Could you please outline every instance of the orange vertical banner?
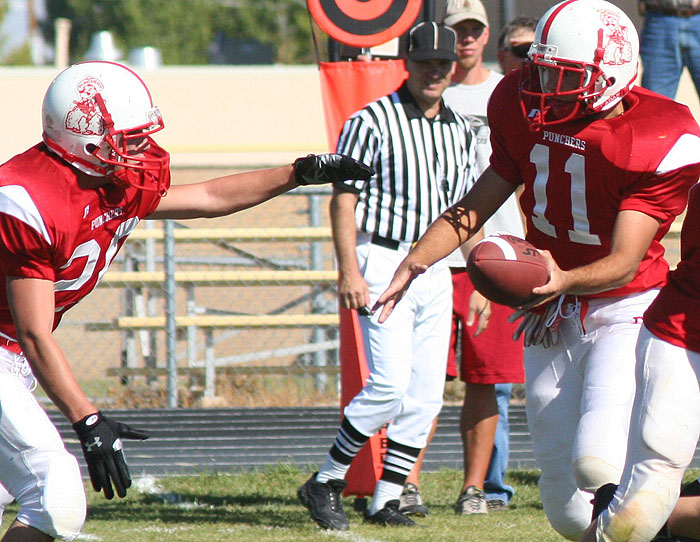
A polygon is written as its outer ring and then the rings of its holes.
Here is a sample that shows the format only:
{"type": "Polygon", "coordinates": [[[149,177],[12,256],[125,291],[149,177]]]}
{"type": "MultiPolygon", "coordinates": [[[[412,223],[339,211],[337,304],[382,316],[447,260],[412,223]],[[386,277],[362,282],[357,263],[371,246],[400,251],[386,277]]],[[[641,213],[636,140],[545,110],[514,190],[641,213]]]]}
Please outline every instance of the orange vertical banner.
{"type": "MultiPolygon", "coordinates": [[[[329,148],[334,151],[343,124],[348,117],[372,101],[397,89],[407,76],[402,60],[380,60],[368,62],[358,61],[349,62],[321,63],[320,72],[325,121],[329,148]]],[[[353,310],[348,310],[340,307],[340,338],[341,411],[363,387],[369,374],[364,349],[358,314],[353,310]]],[[[382,474],[383,455],[386,449],[386,433],[384,428],[370,438],[353,462],[346,478],[347,483],[345,495],[372,496],[376,482],[382,474]]]]}
{"type": "Polygon", "coordinates": [[[374,61],[321,62],[320,67],[321,89],[323,101],[324,115],[329,149],[334,150],[343,124],[348,117],[369,103],[397,89],[407,77],[403,60],[378,60],[374,61]]]}

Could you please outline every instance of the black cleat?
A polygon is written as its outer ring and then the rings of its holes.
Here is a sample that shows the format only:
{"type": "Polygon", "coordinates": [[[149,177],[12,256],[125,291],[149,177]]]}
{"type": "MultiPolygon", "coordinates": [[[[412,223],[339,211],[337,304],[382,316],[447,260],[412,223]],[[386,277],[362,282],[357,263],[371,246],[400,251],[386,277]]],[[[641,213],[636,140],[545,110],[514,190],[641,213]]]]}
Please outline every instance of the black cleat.
{"type": "Polygon", "coordinates": [[[386,502],[385,506],[374,514],[370,515],[368,511],[365,511],[364,519],[367,522],[385,526],[400,526],[411,527],[416,526],[415,522],[399,511],[400,502],[397,498],[386,502]]]}
{"type": "Polygon", "coordinates": [[[324,483],[315,481],[318,473],[314,473],[305,484],[298,489],[297,496],[300,502],[308,509],[313,520],[322,528],[332,530],[347,530],[350,526],[342,505],[342,492],[346,485],[344,480],[330,480],[324,483]]]}

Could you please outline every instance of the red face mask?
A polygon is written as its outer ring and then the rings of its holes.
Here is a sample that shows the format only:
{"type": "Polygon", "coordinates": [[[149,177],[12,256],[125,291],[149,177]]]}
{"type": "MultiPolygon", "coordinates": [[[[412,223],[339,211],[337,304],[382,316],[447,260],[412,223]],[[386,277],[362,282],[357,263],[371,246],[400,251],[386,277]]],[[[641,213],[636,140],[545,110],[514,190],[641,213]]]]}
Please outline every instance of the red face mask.
{"type": "Polygon", "coordinates": [[[577,66],[556,64],[541,62],[536,54],[533,59],[525,61],[520,76],[520,101],[523,112],[533,130],[539,130],[546,126],[568,122],[594,112],[589,106],[605,90],[604,86],[596,91],[595,86],[600,77],[605,77],[599,67],[591,64],[577,66]],[[547,70],[546,82],[542,81],[541,70],[547,70]]]}
{"type": "Polygon", "coordinates": [[[106,133],[103,146],[95,148],[92,152],[102,163],[108,165],[104,172],[113,179],[116,184],[125,187],[133,187],[143,190],[154,191],[164,196],[170,185],[170,154],[152,139],[151,134],[164,129],[164,124],[160,117],[157,124],[148,126],[131,128],[127,131],[121,130],[115,130],[113,121],[100,94],[96,94],[95,99],[102,114],[106,133]]]}

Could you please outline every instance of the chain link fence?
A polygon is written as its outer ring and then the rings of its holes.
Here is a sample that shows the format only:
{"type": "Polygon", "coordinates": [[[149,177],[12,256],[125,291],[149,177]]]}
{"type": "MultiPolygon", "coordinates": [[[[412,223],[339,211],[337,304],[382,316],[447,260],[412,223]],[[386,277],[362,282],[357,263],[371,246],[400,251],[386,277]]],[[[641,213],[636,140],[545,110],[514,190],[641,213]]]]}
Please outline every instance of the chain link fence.
{"type": "MultiPolygon", "coordinates": [[[[330,187],[300,188],[250,210],[217,219],[186,221],[143,221],[132,234],[95,291],[67,313],[56,334],[84,388],[97,403],[110,407],[263,406],[337,404],[338,342],[335,262],[327,211],[330,187]]],[[[190,170],[173,172],[176,182],[215,177],[229,172],[190,170]]]]}
{"type": "MultiPolygon", "coordinates": [[[[145,221],[134,231],[95,291],[67,313],[55,334],[87,394],[102,408],[229,406],[263,407],[337,405],[339,400],[338,376],[337,275],[328,215],[330,187],[304,187],[227,218],[185,221],[145,221]]],[[[191,182],[228,174],[230,170],[194,169],[173,171],[174,182],[191,182]]],[[[678,260],[678,221],[665,243],[672,266],[678,260]]],[[[461,402],[464,388],[457,382],[450,382],[445,393],[447,402],[461,402]]],[[[522,400],[522,386],[517,386],[513,397],[522,400]]]]}

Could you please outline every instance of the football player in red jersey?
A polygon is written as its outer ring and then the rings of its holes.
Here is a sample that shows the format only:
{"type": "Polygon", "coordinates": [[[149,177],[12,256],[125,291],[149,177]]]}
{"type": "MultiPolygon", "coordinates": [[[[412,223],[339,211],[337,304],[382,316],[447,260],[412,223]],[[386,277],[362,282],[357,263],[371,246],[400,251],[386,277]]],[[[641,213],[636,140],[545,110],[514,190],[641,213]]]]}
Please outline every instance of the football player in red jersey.
{"type": "Polygon", "coordinates": [[[684,473],[694,456],[700,432],[700,255],[700,185],[691,189],[681,235],[681,259],[676,269],[669,274],[668,281],[644,315],[644,321],[637,345],[637,391],[630,425],[627,460],[619,487],[611,485],[596,493],[596,517],[582,540],[586,542],[647,542],[651,540],[674,540],[677,536],[700,538],[700,499],[697,495],[678,498],[684,473]],[[654,538],[667,519],[668,523],[659,534],[659,538],[654,538]]]}
{"type": "Polygon", "coordinates": [[[638,64],[638,38],[632,22],[617,6],[603,0],[566,0],[550,8],[538,23],[535,40],[522,69],[507,74],[492,94],[488,111],[493,150],[491,164],[467,196],[439,217],[397,269],[392,282],[374,307],[385,321],[415,276],[471,237],[518,186],[524,185],[520,202],[527,221],[527,239],[542,250],[550,265],[550,282],[532,291],[542,297],[513,316],[523,318],[516,335],[525,335],[526,405],[535,458],[542,473],[539,484],[544,509],[552,526],[567,539],[579,540],[590,523],[593,491],[609,482],[618,482],[625,463],[628,426],[635,391],[634,350],[644,312],[665,282],[668,268],[660,241],[686,204],[688,191],[700,174],[700,129],[687,107],[635,86],[638,64]]]}
{"type": "Polygon", "coordinates": [[[148,218],[186,218],[222,216],[245,209],[303,184],[315,184],[370,177],[372,170],[342,154],[310,155],[283,167],[226,176],[195,184],[170,186],[169,154],[152,140],[152,135],[163,128],[162,118],[144,82],[130,68],[111,62],[86,62],[70,67],[59,74],[47,89],[42,108],[43,141],[0,166],[0,433],[0,505],[14,498],[19,504],[19,514],[1,540],[5,541],[73,540],[80,532],[86,513],[84,488],[76,459],[66,451],[58,432],[31,393],[37,381],[74,427],[83,449],[93,487],[107,498],[124,497],[131,481],[122,452],[121,438],[144,439],[148,435],[103,415],[81,390],[65,356],[52,335],[63,314],[93,289],[126,239],[141,220],[148,218]]]}

